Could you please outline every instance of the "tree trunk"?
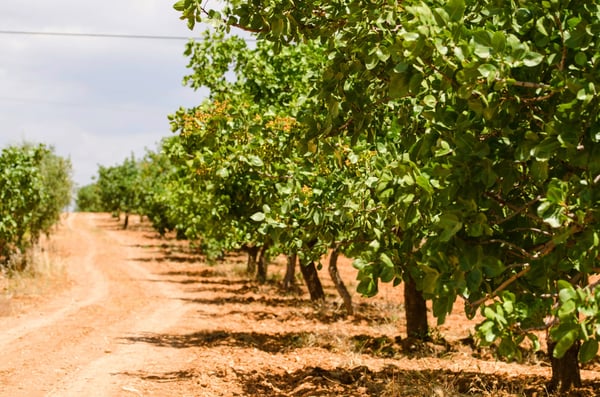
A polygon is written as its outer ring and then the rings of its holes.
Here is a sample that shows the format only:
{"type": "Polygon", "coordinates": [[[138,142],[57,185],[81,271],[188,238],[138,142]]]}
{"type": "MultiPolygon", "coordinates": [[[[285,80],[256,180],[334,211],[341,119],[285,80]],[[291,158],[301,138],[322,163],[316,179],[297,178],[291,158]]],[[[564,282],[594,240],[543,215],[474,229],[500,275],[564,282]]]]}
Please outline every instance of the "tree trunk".
{"type": "Polygon", "coordinates": [[[310,262],[306,264],[300,263],[300,269],[309,292],[312,301],[325,301],[325,296],[324,291],[317,272],[314,262],[310,262]]]}
{"type": "Polygon", "coordinates": [[[248,252],[247,267],[246,272],[251,276],[257,273],[257,256],[259,251],[259,247],[251,246],[246,248],[247,254],[248,252]]]}
{"type": "Polygon", "coordinates": [[[553,357],[553,353],[556,343],[552,341],[548,340],[548,353],[550,358],[552,371],[552,377],[549,386],[549,391],[564,393],[568,391],[573,387],[582,387],[578,357],[580,346],[579,342],[575,342],[572,347],[568,350],[563,357],[559,359],[553,357]]]}
{"type": "Polygon", "coordinates": [[[124,224],[123,226],[123,230],[126,230],[128,228],[129,218],[129,213],[126,213],[125,216],[124,224]]]}
{"type": "Polygon", "coordinates": [[[294,253],[287,256],[286,272],[283,281],[283,287],[285,291],[289,291],[293,288],[295,281],[295,271],[297,258],[297,254],[294,253]]]}
{"type": "Polygon", "coordinates": [[[257,272],[256,279],[259,284],[264,284],[267,279],[267,269],[268,265],[267,252],[267,246],[266,244],[261,247],[257,263],[257,272]]]}
{"type": "Polygon", "coordinates": [[[330,255],[330,259],[328,268],[331,279],[334,284],[336,289],[343,300],[346,311],[349,316],[353,315],[353,311],[352,298],[342,280],[337,267],[337,261],[339,254],[337,249],[333,249],[330,255]]]}
{"type": "Polygon", "coordinates": [[[404,288],[405,311],[407,326],[407,336],[424,340],[428,338],[429,334],[426,302],[423,297],[421,291],[418,290],[415,282],[409,274],[406,281],[405,279],[404,288]]]}

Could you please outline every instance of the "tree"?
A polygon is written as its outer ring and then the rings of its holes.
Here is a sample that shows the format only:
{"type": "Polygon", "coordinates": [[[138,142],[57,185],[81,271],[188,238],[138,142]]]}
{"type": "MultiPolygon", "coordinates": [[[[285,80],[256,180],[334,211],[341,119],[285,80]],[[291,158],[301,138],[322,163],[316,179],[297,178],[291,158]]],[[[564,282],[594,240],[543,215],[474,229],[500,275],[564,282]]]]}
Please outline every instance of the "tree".
{"type": "MultiPolygon", "coordinates": [[[[60,218],[61,213],[67,210],[72,200],[72,193],[73,187],[71,161],[55,154],[53,148],[49,148],[44,151],[38,167],[42,184],[44,199],[35,214],[32,220],[32,230],[39,230],[44,233],[48,234],[51,228],[60,218]]],[[[34,231],[31,237],[35,243],[38,237],[34,231]]]]}
{"type": "MultiPolygon", "coordinates": [[[[254,49],[247,48],[244,41],[235,37],[226,38],[220,33],[199,42],[189,44],[186,53],[190,58],[189,68],[194,72],[183,80],[194,88],[205,86],[211,89],[211,100],[195,108],[179,110],[172,118],[173,130],[180,132],[177,143],[179,150],[170,150],[171,160],[178,168],[187,170],[186,183],[195,193],[193,217],[202,219],[188,228],[186,234],[200,236],[205,247],[213,247],[212,251],[246,247],[250,248],[249,259],[254,249],[282,250],[279,240],[263,229],[262,222],[281,197],[281,190],[290,177],[290,166],[295,156],[291,142],[296,122],[294,116],[297,111],[305,81],[296,78],[299,72],[318,67],[319,55],[318,49],[307,46],[292,48],[276,55],[269,43],[260,44],[254,49]],[[225,77],[230,69],[236,74],[234,79],[225,77]]],[[[265,261],[258,261],[259,267],[257,277],[262,282],[266,276],[265,261]]]]}
{"type": "Polygon", "coordinates": [[[173,218],[172,200],[169,188],[169,183],[173,176],[175,169],[163,149],[166,147],[168,139],[164,139],[160,144],[157,151],[153,151],[147,150],[145,157],[139,162],[140,172],[140,214],[146,215],[160,235],[164,236],[167,231],[171,231],[176,229],[176,222],[173,218]]]}
{"type": "MultiPolygon", "coordinates": [[[[60,219],[60,214],[71,201],[71,166],[69,161],[54,154],[53,149],[42,145],[25,144],[21,146],[13,146],[3,149],[0,156],[0,263],[5,264],[16,254],[25,254],[28,249],[38,241],[42,233],[48,234],[53,225],[60,219]]],[[[17,265],[15,270],[23,270],[27,264],[25,255],[17,265]]]]}
{"type": "Polygon", "coordinates": [[[102,212],[104,211],[100,197],[99,187],[98,187],[97,183],[92,183],[81,187],[77,189],[76,202],[76,210],[84,212],[102,212]]]}
{"type": "Polygon", "coordinates": [[[129,158],[126,158],[122,164],[109,167],[99,166],[97,185],[102,206],[107,211],[113,212],[116,216],[120,216],[121,213],[125,213],[123,228],[127,228],[130,214],[139,212],[141,190],[140,192],[139,167],[133,155],[129,158]]]}
{"type": "MultiPolygon", "coordinates": [[[[377,183],[377,189],[397,201],[390,216],[397,218],[398,256],[408,262],[406,269],[426,298],[432,299],[434,313],[442,322],[458,296],[464,297],[469,315],[481,308],[485,320],[478,328],[484,344],[499,340],[499,353],[518,359],[520,344],[527,337],[538,343],[531,330],[547,327],[550,331],[549,351],[553,358],[553,388],[566,390],[580,382],[575,364],[562,362],[576,357],[583,362],[595,357],[598,349],[597,310],[585,303],[595,299],[596,287],[589,279],[596,274],[600,243],[598,213],[600,174],[598,99],[596,93],[599,77],[597,18],[600,5],[587,1],[552,0],[536,3],[484,1],[371,1],[349,0],[341,2],[229,1],[222,11],[204,10],[198,0],[181,0],[175,6],[191,26],[206,17],[223,23],[224,28],[239,27],[281,47],[316,38],[328,48],[327,61],[313,87],[326,111],[309,113],[303,124],[314,127],[321,136],[341,135],[375,142],[393,134],[393,144],[383,146],[397,154],[395,165],[379,164],[380,174],[392,176],[377,183]],[[555,321],[543,322],[551,314],[555,321]]],[[[305,141],[313,138],[316,130],[307,129],[305,141]]],[[[364,276],[378,266],[363,267],[364,276]]]]}

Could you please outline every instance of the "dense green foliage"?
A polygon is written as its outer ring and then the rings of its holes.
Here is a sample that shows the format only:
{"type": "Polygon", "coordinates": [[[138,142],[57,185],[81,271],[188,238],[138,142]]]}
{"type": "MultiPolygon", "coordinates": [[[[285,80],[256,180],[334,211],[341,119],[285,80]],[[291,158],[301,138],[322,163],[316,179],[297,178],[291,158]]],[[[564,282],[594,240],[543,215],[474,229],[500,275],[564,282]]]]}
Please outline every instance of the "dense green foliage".
{"type": "MultiPolygon", "coordinates": [[[[122,169],[101,169],[99,183],[103,206],[112,211],[139,211],[148,215],[161,233],[171,229],[197,242],[211,255],[242,247],[268,247],[272,253],[297,254],[304,263],[316,261],[331,248],[351,256],[358,271],[358,291],[369,296],[377,294],[379,282],[413,280],[424,297],[432,301],[433,313],[441,324],[460,297],[469,317],[480,311],[484,320],[476,327],[482,344],[497,343],[499,354],[519,360],[525,338],[538,345],[535,330],[548,329],[553,357],[559,359],[569,350],[579,347],[579,360],[588,361],[597,355],[600,336],[597,283],[599,250],[600,121],[598,101],[600,8],[595,2],[552,0],[537,3],[453,0],[447,1],[373,1],[305,2],[265,0],[229,0],[221,11],[203,9],[198,0],[181,0],[175,6],[190,25],[209,18],[218,30],[186,48],[191,74],[183,80],[193,88],[209,87],[210,98],[195,108],[181,109],[170,118],[177,135],[164,141],[159,153],[149,153],[142,163],[123,164],[122,169]],[[233,27],[256,33],[256,47],[249,47],[242,39],[224,36],[233,27]]],[[[558,377],[554,387],[570,388],[571,379],[558,377]]]]}
{"type": "MultiPolygon", "coordinates": [[[[600,174],[600,130],[598,101],[600,5],[596,2],[557,0],[535,2],[511,1],[362,1],[358,0],[297,2],[290,0],[229,1],[221,11],[203,9],[198,0],[181,0],[175,6],[190,25],[208,18],[225,30],[237,27],[257,34],[258,42],[269,41],[274,55],[316,40],[323,50],[322,65],[307,82],[305,108],[288,113],[296,118],[295,147],[307,147],[308,158],[342,177],[355,167],[355,178],[346,179],[342,193],[351,202],[340,208],[338,229],[346,232],[359,226],[369,243],[355,251],[362,293],[375,294],[377,282],[410,273],[427,298],[432,299],[434,315],[442,322],[458,297],[464,297],[466,312],[472,316],[480,307],[485,319],[478,329],[484,344],[500,340],[499,353],[518,359],[525,336],[538,343],[532,330],[549,327],[556,357],[560,357],[577,341],[583,341],[580,358],[583,362],[595,356],[600,338],[595,301],[595,285],[589,281],[598,271],[600,236],[598,213],[600,174]],[[337,158],[347,170],[331,169],[337,158]],[[354,207],[356,198],[362,198],[362,206],[354,207]]],[[[270,205],[253,218],[273,227],[281,214],[270,205]]],[[[326,189],[300,182],[329,204],[326,189]]],[[[324,214],[314,205],[313,224],[320,225],[324,214]]],[[[313,183],[327,174],[319,172],[313,183]]],[[[294,180],[303,180],[300,173],[293,175],[294,180]]]]}
{"type": "Polygon", "coordinates": [[[108,167],[102,166],[99,167],[97,183],[101,203],[105,211],[112,212],[116,214],[125,213],[125,214],[134,213],[138,210],[140,197],[139,182],[139,169],[138,164],[133,156],[125,159],[122,164],[108,167]]]}
{"type": "MultiPolygon", "coordinates": [[[[42,145],[7,146],[0,154],[0,265],[6,265],[14,254],[26,254],[27,249],[37,242],[42,233],[49,233],[51,228],[59,219],[61,212],[70,204],[72,187],[71,174],[71,166],[69,161],[56,155],[53,150],[42,145]]],[[[19,268],[27,264],[23,262],[17,264],[19,268]]]]}
{"type": "MultiPolygon", "coordinates": [[[[113,166],[99,166],[95,182],[80,188],[77,193],[76,206],[78,211],[91,212],[109,212],[119,218],[121,214],[125,214],[125,221],[124,226],[126,229],[130,214],[146,215],[146,208],[152,208],[154,204],[151,199],[156,195],[155,188],[160,188],[163,170],[159,168],[158,157],[149,160],[137,161],[133,155],[121,163],[113,166]],[[155,160],[158,162],[154,165],[155,160]]],[[[149,152],[149,159],[153,154],[149,152]]]]}
{"type": "Polygon", "coordinates": [[[104,210],[102,204],[98,187],[97,183],[92,183],[81,187],[77,189],[76,200],[76,210],[82,212],[103,212],[104,210]]]}

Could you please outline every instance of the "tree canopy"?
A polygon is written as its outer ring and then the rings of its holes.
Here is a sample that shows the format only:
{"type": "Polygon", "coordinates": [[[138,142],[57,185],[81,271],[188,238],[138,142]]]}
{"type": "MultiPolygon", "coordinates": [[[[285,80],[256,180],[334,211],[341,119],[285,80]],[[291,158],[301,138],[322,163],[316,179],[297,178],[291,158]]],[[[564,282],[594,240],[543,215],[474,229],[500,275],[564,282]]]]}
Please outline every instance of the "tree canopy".
{"type": "MultiPolygon", "coordinates": [[[[600,128],[598,107],[600,4],[586,1],[550,0],[537,3],[457,0],[443,1],[273,1],[228,1],[222,10],[205,10],[199,0],[181,0],[174,5],[191,28],[197,21],[210,20],[227,32],[236,27],[254,33],[259,41],[269,42],[274,55],[304,45],[317,45],[324,56],[303,90],[309,100],[290,113],[295,119],[294,143],[311,155],[300,157],[329,167],[342,160],[336,178],[354,172],[344,193],[353,200],[341,208],[353,208],[356,198],[365,198],[355,211],[348,211],[354,228],[358,219],[367,244],[353,245],[363,293],[375,293],[378,280],[388,281],[410,275],[427,298],[432,300],[434,314],[442,323],[459,296],[463,299],[468,316],[480,309],[485,319],[478,328],[483,344],[500,340],[499,353],[518,359],[525,336],[538,343],[533,330],[550,328],[552,356],[559,358],[582,342],[578,357],[584,362],[594,357],[598,349],[598,321],[596,276],[600,242],[598,215],[600,175],[600,128]]],[[[266,224],[277,224],[266,209],[254,218],[266,224]]],[[[305,192],[323,194],[328,190],[302,184],[305,192]]],[[[316,210],[311,213],[315,225],[320,216],[316,210]]],[[[349,230],[346,224],[338,224],[339,229],[349,230]]]]}
{"type": "Polygon", "coordinates": [[[11,146],[3,149],[0,153],[0,266],[5,266],[10,262],[12,257],[21,255],[15,267],[16,271],[27,265],[25,254],[28,248],[37,242],[41,235],[49,232],[52,227],[59,219],[61,214],[71,201],[71,192],[72,186],[70,161],[55,154],[53,149],[42,145],[25,144],[20,146],[11,146]]]}

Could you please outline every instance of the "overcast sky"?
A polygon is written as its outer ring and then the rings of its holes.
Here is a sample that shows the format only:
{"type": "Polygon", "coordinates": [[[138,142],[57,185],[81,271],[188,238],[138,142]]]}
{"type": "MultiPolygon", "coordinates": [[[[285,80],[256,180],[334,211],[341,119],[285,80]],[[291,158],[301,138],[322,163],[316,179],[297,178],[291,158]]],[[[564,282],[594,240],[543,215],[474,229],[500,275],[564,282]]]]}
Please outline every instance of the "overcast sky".
{"type": "MultiPolygon", "coordinates": [[[[181,106],[189,107],[201,103],[207,92],[196,92],[181,84],[187,60],[183,55],[186,40],[152,40],[113,38],[68,37],[0,34],[0,148],[25,141],[46,143],[54,146],[58,154],[70,158],[73,164],[75,182],[79,185],[89,184],[99,165],[113,165],[119,163],[133,151],[137,157],[143,155],[145,146],[154,150],[160,138],[171,135],[167,116],[181,106]]],[[[199,37],[201,26],[191,33],[172,6],[175,0],[0,0],[0,30],[169,36],[199,37]]]]}

